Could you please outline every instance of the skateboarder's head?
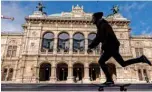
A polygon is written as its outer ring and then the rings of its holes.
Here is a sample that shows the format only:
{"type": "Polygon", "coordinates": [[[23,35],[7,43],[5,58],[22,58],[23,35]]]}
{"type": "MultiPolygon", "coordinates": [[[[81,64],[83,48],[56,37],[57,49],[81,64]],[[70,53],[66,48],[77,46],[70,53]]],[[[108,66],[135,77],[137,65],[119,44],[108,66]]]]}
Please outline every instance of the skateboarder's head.
{"type": "Polygon", "coordinates": [[[97,12],[92,15],[92,20],[93,24],[97,24],[97,21],[102,18],[103,14],[103,12],[97,12]]]}

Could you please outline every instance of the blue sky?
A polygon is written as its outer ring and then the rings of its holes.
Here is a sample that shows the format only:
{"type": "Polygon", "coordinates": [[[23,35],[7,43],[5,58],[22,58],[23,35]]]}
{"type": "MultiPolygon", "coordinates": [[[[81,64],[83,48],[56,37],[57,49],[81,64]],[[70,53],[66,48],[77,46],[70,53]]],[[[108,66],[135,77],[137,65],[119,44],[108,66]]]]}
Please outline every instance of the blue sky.
{"type": "MultiPolygon", "coordinates": [[[[152,13],[152,2],[148,1],[44,1],[42,2],[46,8],[44,10],[48,15],[56,13],[66,12],[70,12],[72,9],[72,5],[76,6],[77,4],[84,7],[84,11],[87,12],[93,13],[95,12],[102,11],[104,12],[104,16],[108,16],[107,15],[112,13],[111,9],[113,5],[118,5],[120,9],[120,13],[125,17],[130,20],[131,20],[131,22],[130,26],[132,29],[131,31],[132,35],[142,35],[140,34],[148,35],[152,35],[152,17],[151,19],[152,13]]],[[[38,3],[38,1],[2,1],[1,6],[1,13],[2,15],[14,17],[15,19],[14,21],[6,20],[2,19],[2,25],[1,23],[2,29],[2,31],[15,32],[19,32],[23,31],[22,27],[20,26],[25,23],[24,17],[30,15],[36,10],[37,10],[36,7],[38,3]]]]}

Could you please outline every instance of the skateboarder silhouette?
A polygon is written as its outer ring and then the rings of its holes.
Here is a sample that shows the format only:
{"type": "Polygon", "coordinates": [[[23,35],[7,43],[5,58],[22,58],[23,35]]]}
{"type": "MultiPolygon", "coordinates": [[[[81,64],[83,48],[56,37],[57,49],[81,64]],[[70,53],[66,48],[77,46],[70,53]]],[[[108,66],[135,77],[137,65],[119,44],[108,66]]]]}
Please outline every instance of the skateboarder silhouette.
{"type": "Polygon", "coordinates": [[[89,44],[88,49],[89,50],[96,47],[101,41],[102,45],[102,49],[103,53],[100,58],[98,62],[104,73],[106,77],[106,82],[102,84],[114,84],[114,82],[111,75],[110,74],[108,70],[108,66],[105,64],[107,60],[111,57],[112,57],[123,67],[125,67],[132,64],[139,63],[146,63],[150,65],[152,65],[150,61],[147,59],[145,55],[143,55],[140,57],[133,59],[132,59],[125,61],[123,59],[119,52],[119,49],[120,43],[117,38],[112,28],[108,22],[104,19],[102,18],[103,14],[103,12],[97,12],[92,15],[92,20],[93,24],[95,24],[97,28],[97,32],[96,36],[92,42],[93,43],[89,44]]]}

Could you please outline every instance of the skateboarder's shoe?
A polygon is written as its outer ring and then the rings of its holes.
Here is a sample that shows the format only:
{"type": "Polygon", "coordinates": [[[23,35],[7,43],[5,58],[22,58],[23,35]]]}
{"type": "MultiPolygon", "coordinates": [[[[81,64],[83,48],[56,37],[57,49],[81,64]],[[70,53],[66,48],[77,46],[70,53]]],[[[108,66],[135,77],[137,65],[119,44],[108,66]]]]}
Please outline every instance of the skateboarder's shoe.
{"type": "Polygon", "coordinates": [[[107,81],[102,84],[106,85],[110,85],[115,83],[112,81],[107,81]]]}
{"type": "Polygon", "coordinates": [[[149,61],[145,55],[142,55],[141,58],[143,63],[146,63],[150,65],[151,67],[152,65],[150,61],[149,61]]]}

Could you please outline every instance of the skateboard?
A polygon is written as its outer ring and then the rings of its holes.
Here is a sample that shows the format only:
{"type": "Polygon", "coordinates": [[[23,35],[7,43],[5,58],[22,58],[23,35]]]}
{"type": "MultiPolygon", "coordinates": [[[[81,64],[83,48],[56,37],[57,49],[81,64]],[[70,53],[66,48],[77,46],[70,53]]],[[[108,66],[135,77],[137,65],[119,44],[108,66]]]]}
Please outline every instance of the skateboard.
{"type": "Polygon", "coordinates": [[[129,84],[107,84],[109,85],[103,84],[94,84],[99,87],[98,90],[99,91],[104,91],[104,87],[119,87],[120,89],[120,91],[127,91],[127,88],[126,87],[132,84],[127,83],[129,84]]]}

